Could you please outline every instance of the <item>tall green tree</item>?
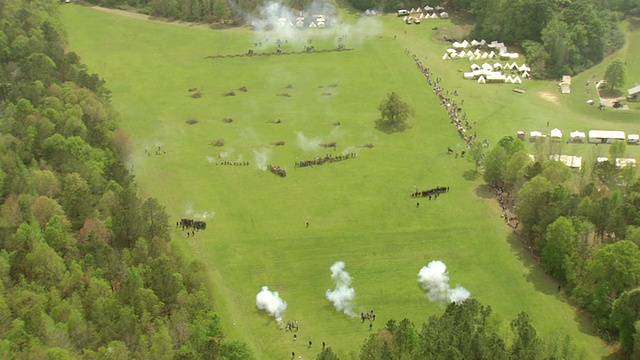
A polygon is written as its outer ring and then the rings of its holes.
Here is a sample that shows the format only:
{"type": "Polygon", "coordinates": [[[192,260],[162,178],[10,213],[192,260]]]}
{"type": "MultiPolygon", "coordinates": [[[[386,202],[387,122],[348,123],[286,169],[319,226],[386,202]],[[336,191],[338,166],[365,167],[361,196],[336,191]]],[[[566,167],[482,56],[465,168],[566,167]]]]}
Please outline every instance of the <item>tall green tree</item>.
{"type": "Polygon", "coordinates": [[[604,79],[607,83],[607,88],[611,90],[618,90],[625,86],[626,80],[626,67],[624,62],[621,58],[616,58],[608,65],[604,75],[604,79]]]}
{"type": "Polygon", "coordinates": [[[566,280],[567,268],[569,264],[569,260],[572,255],[577,236],[575,230],[571,221],[561,215],[551,224],[547,227],[544,244],[542,250],[542,264],[548,273],[560,280],[564,282],[566,280]]]}
{"type": "Polygon", "coordinates": [[[378,108],[381,116],[381,125],[391,130],[398,131],[406,129],[407,125],[407,121],[409,117],[414,115],[415,112],[408,103],[404,102],[396,92],[387,93],[387,98],[381,102],[378,108]]]}
{"type": "Polygon", "coordinates": [[[588,310],[596,326],[601,329],[609,331],[615,330],[609,320],[614,301],[624,292],[640,286],[640,251],[637,245],[629,241],[622,240],[599,249],[594,254],[587,262],[584,271],[572,296],[576,302],[588,310]]]}
{"type": "Polygon", "coordinates": [[[635,288],[635,289],[624,292],[614,301],[611,314],[611,319],[619,334],[619,338],[622,349],[627,354],[632,354],[634,350],[634,338],[636,334],[636,329],[634,325],[640,318],[640,288],[635,288]]]}

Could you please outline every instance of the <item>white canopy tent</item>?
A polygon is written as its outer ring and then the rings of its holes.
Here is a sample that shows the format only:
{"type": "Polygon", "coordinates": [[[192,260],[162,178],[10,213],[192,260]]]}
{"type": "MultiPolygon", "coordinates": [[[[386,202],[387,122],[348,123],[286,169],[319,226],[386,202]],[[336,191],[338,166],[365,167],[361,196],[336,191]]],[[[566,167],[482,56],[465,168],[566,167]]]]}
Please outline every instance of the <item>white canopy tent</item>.
{"type": "Polygon", "coordinates": [[[627,138],[627,142],[630,144],[639,144],[640,142],[640,135],[636,134],[629,134],[627,138]]]}
{"type": "Polygon", "coordinates": [[[591,130],[588,134],[588,141],[591,143],[602,143],[611,144],[617,140],[624,141],[626,140],[626,135],[624,131],[613,131],[595,130],[591,130]]]}
{"type": "Polygon", "coordinates": [[[479,77],[477,82],[480,84],[485,84],[486,82],[486,80],[484,76],[481,76],[479,77]]]}
{"type": "Polygon", "coordinates": [[[561,155],[550,155],[549,158],[551,160],[559,161],[571,168],[576,168],[580,169],[581,167],[582,161],[582,157],[575,156],[561,155]]]}
{"type": "Polygon", "coordinates": [[[557,129],[559,128],[555,128],[551,130],[550,134],[550,138],[553,140],[559,141],[561,140],[563,135],[561,130],[557,129]]]}
{"type": "Polygon", "coordinates": [[[570,133],[570,140],[573,142],[584,142],[586,138],[586,134],[584,132],[576,131],[578,130],[571,132],[570,133]]]}
{"type": "Polygon", "coordinates": [[[636,159],[634,158],[616,158],[615,164],[616,162],[616,167],[621,168],[636,167],[636,159]]]}

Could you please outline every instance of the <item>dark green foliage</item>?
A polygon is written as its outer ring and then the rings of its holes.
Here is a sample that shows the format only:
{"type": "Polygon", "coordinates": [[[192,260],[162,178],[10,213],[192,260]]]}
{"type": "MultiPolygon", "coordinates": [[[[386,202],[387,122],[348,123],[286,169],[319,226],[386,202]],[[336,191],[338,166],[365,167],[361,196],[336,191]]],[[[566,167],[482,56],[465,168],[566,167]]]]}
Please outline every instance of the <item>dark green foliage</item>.
{"type": "Polygon", "coordinates": [[[378,121],[378,128],[387,131],[401,131],[407,128],[407,121],[409,117],[414,115],[415,111],[411,108],[409,104],[403,101],[397,93],[393,92],[387,94],[387,98],[382,101],[378,108],[382,117],[378,121]]]}
{"type": "MultiPolygon", "coordinates": [[[[3,86],[0,90],[0,181],[0,315],[0,357],[10,359],[44,358],[49,359],[129,359],[205,358],[253,359],[247,345],[224,339],[217,315],[211,312],[211,300],[205,286],[206,278],[202,264],[186,262],[178,250],[170,248],[169,218],[157,199],[140,199],[130,175],[122,162],[126,157],[128,137],[121,131],[117,132],[117,118],[109,103],[108,91],[97,74],[88,74],[75,53],[65,53],[56,13],[57,0],[16,0],[0,4],[0,62],[3,86]]],[[[146,6],[145,1],[128,1],[132,6],[146,6]]]]}

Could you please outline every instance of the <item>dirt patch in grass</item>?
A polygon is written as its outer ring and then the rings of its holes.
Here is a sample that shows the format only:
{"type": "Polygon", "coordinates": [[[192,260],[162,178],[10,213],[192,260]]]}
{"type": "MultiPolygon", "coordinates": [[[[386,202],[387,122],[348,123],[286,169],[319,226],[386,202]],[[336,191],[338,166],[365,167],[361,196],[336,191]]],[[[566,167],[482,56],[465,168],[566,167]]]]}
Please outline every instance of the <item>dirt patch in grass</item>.
{"type": "Polygon", "coordinates": [[[561,105],[560,104],[557,94],[555,94],[551,92],[544,91],[542,92],[538,92],[538,95],[543,99],[553,103],[557,105],[561,105]]]}

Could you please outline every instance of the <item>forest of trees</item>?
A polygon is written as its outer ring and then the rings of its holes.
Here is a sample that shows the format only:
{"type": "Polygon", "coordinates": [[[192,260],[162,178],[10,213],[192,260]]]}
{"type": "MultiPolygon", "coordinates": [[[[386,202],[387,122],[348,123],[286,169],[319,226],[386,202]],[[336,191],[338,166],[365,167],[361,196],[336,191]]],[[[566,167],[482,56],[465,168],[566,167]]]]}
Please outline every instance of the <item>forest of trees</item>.
{"type": "Polygon", "coordinates": [[[66,52],[55,0],[0,0],[0,203],[0,357],[4,359],[253,359],[246,344],[225,339],[217,315],[213,312],[203,264],[187,260],[170,242],[169,220],[163,206],[154,198],[140,199],[132,178],[124,164],[131,146],[127,133],[119,127],[117,117],[109,103],[109,92],[97,75],[88,73],[75,53],[66,52]]]}
{"type": "MultiPolygon", "coordinates": [[[[503,360],[512,359],[525,360],[548,359],[579,359],[585,355],[575,347],[571,338],[557,334],[539,337],[528,315],[522,312],[508,324],[504,324],[500,316],[492,312],[491,307],[483,305],[473,298],[460,304],[450,303],[442,315],[433,315],[417,329],[415,324],[406,318],[400,321],[389,320],[384,329],[369,336],[360,348],[359,360],[372,360],[477,359],[490,359],[503,360]]],[[[316,360],[337,360],[338,356],[328,347],[318,355],[316,360]]]]}
{"type": "MultiPolygon", "coordinates": [[[[588,313],[594,325],[605,339],[619,342],[625,356],[640,358],[640,352],[640,310],[640,182],[633,167],[619,168],[612,161],[596,162],[594,158],[584,162],[581,170],[574,172],[559,161],[531,161],[522,141],[510,136],[502,139],[499,144],[487,152],[484,161],[484,179],[489,185],[503,188],[507,205],[517,205],[516,212],[519,222],[518,235],[533,248],[545,270],[562,284],[572,301],[588,313]]],[[[540,138],[534,145],[533,152],[537,159],[548,159],[550,154],[562,153],[563,143],[540,138]]],[[[625,158],[626,144],[621,141],[608,146],[608,159],[625,158]]]]}

